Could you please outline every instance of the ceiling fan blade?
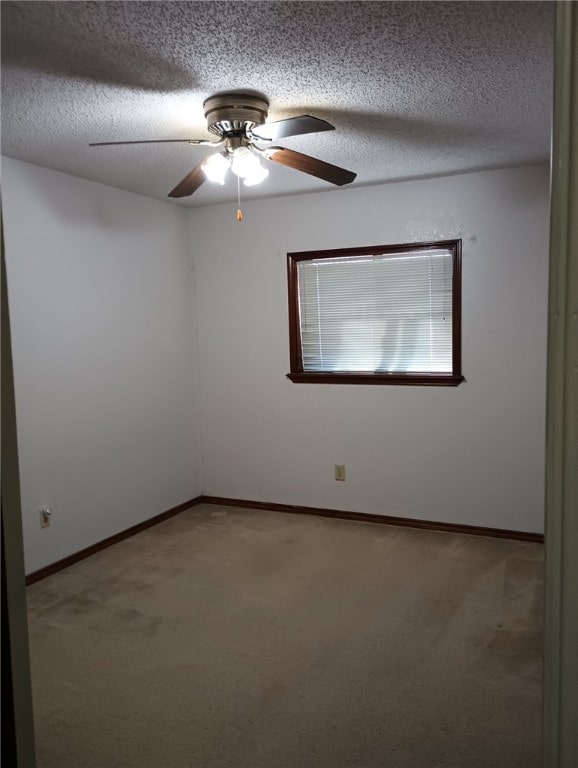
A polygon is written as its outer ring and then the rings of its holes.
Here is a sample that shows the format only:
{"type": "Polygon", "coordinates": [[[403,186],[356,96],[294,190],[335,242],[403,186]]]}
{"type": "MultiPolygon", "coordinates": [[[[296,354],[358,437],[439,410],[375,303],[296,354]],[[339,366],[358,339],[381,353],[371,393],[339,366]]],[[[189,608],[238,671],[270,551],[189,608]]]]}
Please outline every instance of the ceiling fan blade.
{"type": "Polygon", "coordinates": [[[291,168],[301,171],[339,186],[347,184],[351,182],[355,179],[357,174],[347,170],[312,157],[292,150],[281,147],[272,147],[264,151],[266,156],[270,160],[291,168]]]}
{"type": "Polygon", "coordinates": [[[90,143],[89,146],[106,146],[121,145],[144,144],[169,143],[186,143],[194,145],[210,145],[217,146],[220,142],[213,142],[208,140],[192,139],[176,139],[172,140],[148,140],[126,141],[100,142],[90,143]]]}
{"type": "Polygon", "coordinates": [[[303,115],[265,124],[256,127],[252,131],[252,135],[258,139],[267,140],[276,140],[292,136],[325,131],[334,130],[334,126],[322,119],[307,115],[303,115]]]}
{"type": "Polygon", "coordinates": [[[178,198],[189,196],[193,194],[202,184],[206,178],[205,174],[202,168],[202,164],[199,164],[190,171],[168,195],[169,197],[178,198]]]}

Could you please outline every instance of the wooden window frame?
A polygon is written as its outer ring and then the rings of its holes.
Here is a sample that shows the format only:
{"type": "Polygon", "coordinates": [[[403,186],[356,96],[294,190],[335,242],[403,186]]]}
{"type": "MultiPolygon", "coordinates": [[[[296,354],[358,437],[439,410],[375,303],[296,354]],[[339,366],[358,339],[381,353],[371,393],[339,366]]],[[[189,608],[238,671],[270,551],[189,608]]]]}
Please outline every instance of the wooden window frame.
{"type": "Polygon", "coordinates": [[[294,383],[406,385],[419,386],[458,386],[464,379],[461,370],[461,239],[451,240],[339,249],[316,251],[294,252],[287,254],[290,352],[290,371],[286,376],[294,383]],[[452,253],[452,372],[447,374],[433,373],[397,373],[393,374],[369,372],[316,372],[303,370],[299,311],[298,265],[302,261],[328,258],[396,254],[430,250],[435,247],[452,253]]]}

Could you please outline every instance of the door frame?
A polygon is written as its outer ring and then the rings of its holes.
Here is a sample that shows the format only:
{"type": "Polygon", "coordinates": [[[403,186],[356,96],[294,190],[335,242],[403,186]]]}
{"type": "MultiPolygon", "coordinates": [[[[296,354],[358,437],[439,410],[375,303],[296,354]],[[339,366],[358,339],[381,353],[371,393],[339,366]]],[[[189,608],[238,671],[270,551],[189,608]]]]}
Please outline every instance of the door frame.
{"type": "Polygon", "coordinates": [[[544,768],[576,768],[578,763],[578,591],[578,252],[578,6],[573,1],[557,2],[554,62],[554,103],[551,168],[551,208],[548,339],[546,461],[544,717],[544,768]]]}

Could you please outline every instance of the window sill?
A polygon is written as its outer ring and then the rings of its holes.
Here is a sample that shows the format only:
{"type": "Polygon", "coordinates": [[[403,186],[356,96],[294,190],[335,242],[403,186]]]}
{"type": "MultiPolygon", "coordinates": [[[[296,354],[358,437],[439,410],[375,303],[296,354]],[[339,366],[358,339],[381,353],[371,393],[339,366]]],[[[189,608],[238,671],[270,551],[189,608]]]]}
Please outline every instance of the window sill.
{"type": "Polygon", "coordinates": [[[285,376],[295,383],[342,384],[369,385],[428,386],[445,386],[454,387],[466,380],[462,375],[446,374],[401,374],[351,373],[341,373],[291,372],[285,376]]]}

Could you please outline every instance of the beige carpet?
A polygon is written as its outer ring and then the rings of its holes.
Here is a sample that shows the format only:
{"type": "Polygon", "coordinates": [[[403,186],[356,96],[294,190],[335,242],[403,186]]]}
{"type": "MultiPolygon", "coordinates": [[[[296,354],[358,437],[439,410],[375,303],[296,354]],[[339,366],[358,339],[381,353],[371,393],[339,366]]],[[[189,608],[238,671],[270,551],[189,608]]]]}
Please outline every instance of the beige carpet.
{"type": "Polygon", "coordinates": [[[38,768],[434,768],[537,768],[540,763],[542,549],[539,545],[278,513],[201,505],[28,588],[38,768]]]}

